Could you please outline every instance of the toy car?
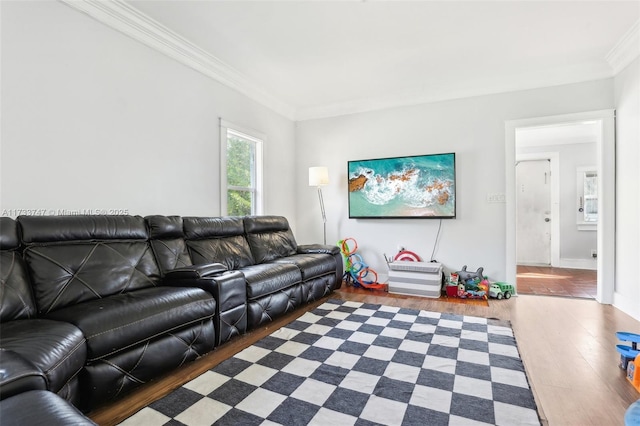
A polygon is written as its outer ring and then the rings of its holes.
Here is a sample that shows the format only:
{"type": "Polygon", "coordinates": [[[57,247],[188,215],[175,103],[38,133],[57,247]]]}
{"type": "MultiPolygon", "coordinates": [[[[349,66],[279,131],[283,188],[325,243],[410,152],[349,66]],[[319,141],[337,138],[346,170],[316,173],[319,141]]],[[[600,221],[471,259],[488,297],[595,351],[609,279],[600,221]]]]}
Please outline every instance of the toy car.
{"type": "Polygon", "coordinates": [[[493,298],[502,299],[502,298],[509,299],[512,295],[514,291],[514,287],[509,284],[498,282],[490,284],[489,292],[489,296],[493,298]]]}

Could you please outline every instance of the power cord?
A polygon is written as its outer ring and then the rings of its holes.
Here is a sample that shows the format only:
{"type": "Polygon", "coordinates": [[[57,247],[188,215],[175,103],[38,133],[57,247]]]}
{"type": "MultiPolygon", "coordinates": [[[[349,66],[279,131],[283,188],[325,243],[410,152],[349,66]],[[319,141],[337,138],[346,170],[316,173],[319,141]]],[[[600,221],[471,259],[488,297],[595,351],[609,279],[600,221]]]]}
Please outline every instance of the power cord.
{"type": "Polygon", "coordinates": [[[440,219],[439,225],[432,252],[430,260],[432,262],[436,262],[438,261],[434,259],[434,256],[436,248],[440,234],[442,225],[442,219],[440,219]]]}

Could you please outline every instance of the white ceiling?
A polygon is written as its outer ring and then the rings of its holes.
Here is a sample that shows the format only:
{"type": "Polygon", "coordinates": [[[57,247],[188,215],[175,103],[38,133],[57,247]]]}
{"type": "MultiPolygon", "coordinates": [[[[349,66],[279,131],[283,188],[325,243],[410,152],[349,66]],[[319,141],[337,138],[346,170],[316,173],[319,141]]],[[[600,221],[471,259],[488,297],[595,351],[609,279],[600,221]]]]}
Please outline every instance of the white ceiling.
{"type": "Polygon", "coordinates": [[[605,57],[640,17],[640,1],[450,1],[215,1],[211,0],[183,1],[128,0],[129,4],[218,59],[251,84],[291,108],[299,120],[386,107],[593,80],[613,76],[613,71],[605,57]]]}

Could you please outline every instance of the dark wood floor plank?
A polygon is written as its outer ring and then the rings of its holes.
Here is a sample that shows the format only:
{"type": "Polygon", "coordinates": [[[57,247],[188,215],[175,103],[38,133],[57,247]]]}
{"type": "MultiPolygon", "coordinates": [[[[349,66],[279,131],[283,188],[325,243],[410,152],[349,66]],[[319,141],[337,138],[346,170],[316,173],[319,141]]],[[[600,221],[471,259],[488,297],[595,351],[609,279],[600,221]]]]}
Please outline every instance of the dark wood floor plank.
{"type": "Polygon", "coordinates": [[[585,298],[595,299],[597,291],[597,270],[588,270],[539,266],[517,265],[517,290],[519,294],[528,294],[585,298]]]}

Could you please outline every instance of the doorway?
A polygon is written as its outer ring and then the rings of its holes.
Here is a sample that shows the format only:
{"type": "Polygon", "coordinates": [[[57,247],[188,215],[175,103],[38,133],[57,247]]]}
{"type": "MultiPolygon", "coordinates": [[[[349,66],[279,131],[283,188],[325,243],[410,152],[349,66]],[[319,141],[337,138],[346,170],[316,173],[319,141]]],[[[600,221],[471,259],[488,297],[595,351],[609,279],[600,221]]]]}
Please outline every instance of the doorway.
{"type": "MultiPolygon", "coordinates": [[[[614,291],[614,253],[615,185],[615,165],[614,110],[603,110],[590,112],[510,121],[505,123],[506,138],[505,143],[506,175],[506,280],[517,284],[516,191],[516,134],[519,129],[572,124],[584,122],[593,122],[597,128],[596,148],[598,177],[598,211],[596,247],[597,257],[597,281],[596,300],[601,303],[612,303],[614,291]]],[[[551,263],[553,267],[554,257],[552,252],[551,263]]],[[[555,208],[552,202],[551,211],[555,208]]]]}

